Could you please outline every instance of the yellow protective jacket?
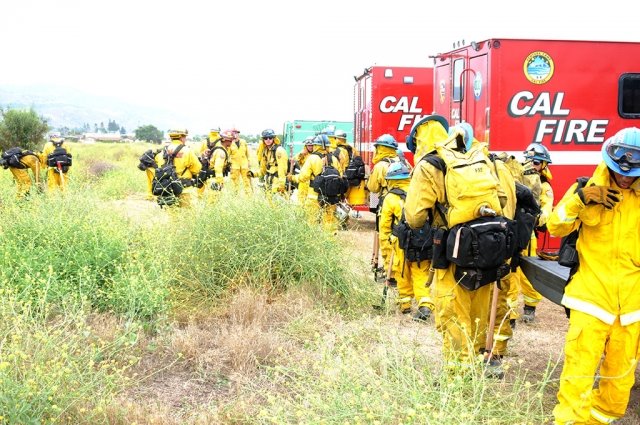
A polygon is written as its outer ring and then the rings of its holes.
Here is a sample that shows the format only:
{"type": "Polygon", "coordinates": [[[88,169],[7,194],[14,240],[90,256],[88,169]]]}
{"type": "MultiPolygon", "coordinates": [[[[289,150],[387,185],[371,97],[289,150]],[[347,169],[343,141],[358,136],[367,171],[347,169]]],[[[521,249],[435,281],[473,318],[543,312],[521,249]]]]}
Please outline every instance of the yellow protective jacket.
{"type": "Polygon", "coordinates": [[[509,167],[502,161],[495,158],[494,162],[501,188],[506,194],[506,205],[503,206],[503,210],[501,215],[510,219],[514,219],[516,210],[516,202],[517,204],[515,185],[515,179],[509,167]]]}
{"type": "Polygon", "coordinates": [[[638,227],[640,216],[640,179],[636,179],[629,189],[620,189],[610,175],[608,167],[603,161],[596,169],[587,186],[591,184],[609,186],[621,192],[620,200],[611,211],[600,204],[584,205],[578,194],[574,193],[577,183],[570,188],[553,211],[547,223],[547,227],[551,234],[557,237],[563,237],[580,227],[577,249],[580,263],[577,271],[566,287],[562,303],[565,307],[591,315],[612,326],[617,316],[622,326],[640,321],[640,291],[637,286],[640,281],[640,233],[638,227]]]}
{"type": "Polygon", "coordinates": [[[223,149],[214,149],[210,162],[210,169],[214,170],[215,174],[215,183],[223,183],[224,173],[225,168],[231,163],[231,167],[233,167],[230,156],[229,149],[225,147],[220,141],[215,145],[223,149]]]}
{"type": "Polygon", "coordinates": [[[23,150],[23,155],[21,159],[20,158],[20,163],[27,168],[32,170],[35,176],[39,176],[41,167],[42,169],[43,162],[47,162],[43,158],[43,154],[39,152],[30,151],[26,150],[23,150]]]}
{"type": "Polygon", "coordinates": [[[405,218],[410,227],[414,229],[420,229],[429,218],[433,217],[435,224],[443,225],[444,221],[440,212],[436,211],[436,202],[446,206],[444,175],[442,171],[428,161],[420,161],[413,170],[411,179],[405,204],[405,218]]]}
{"type": "Polygon", "coordinates": [[[211,150],[218,143],[220,139],[219,138],[212,141],[208,140],[204,140],[201,144],[199,150],[199,156],[202,156],[206,150],[211,150]]]}
{"type": "MultiPolygon", "coordinates": [[[[44,146],[42,154],[42,160],[41,164],[46,167],[48,156],[49,154],[53,153],[56,147],[53,142],[49,141],[44,145],[44,146]]],[[[66,149],[67,153],[71,154],[70,144],[65,141],[59,146],[61,147],[65,149],[66,149]]]]}
{"type": "MultiPolygon", "coordinates": [[[[341,141],[337,146],[336,150],[338,150],[340,170],[341,174],[345,174],[344,173],[349,163],[350,159],[348,149],[349,145],[341,141]]],[[[355,148],[352,148],[355,156],[356,152],[355,148]]]]}
{"type": "Polygon", "coordinates": [[[261,177],[266,176],[267,187],[273,190],[284,190],[286,185],[286,178],[288,171],[288,156],[284,148],[275,142],[270,148],[265,145],[262,153],[263,159],[260,163],[260,169],[258,173],[255,177],[261,177]]]}
{"type": "MultiPolygon", "coordinates": [[[[200,161],[196,155],[188,146],[184,146],[177,154],[173,162],[176,168],[176,173],[180,179],[191,179],[198,174],[202,167],[200,161]]],[[[181,143],[180,140],[172,140],[170,144],[165,149],[167,153],[173,153],[181,143]]],[[[163,154],[159,159],[158,165],[161,167],[166,163],[165,159],[163,154]]]]}
{"type": "Polygon", "coordinates": [[[367,189],[373,193],[379,193],[380,196],[384,196],[387,191],[387,186],[386,173],[391,162],[398,162],[399,160],[396,150],[387,146],[375,146],[375,153],[373,158],[374,166],[367,183],[367,189]]]}
{"type": "MultiPolygon", "coordinates": [[[[399,195],[388,192],[384,199],[383,205],[381,206],[381,210],[379,222],[379,234],[380,248],[384,254],[383,258],[388,259],[391,253],[392,247],[391,243],[389,239],[393,228],[401,219],[405,201],[399,195]]],[[[404,179],[402,180],[388,180],[388,189],[397,188],[407,192],[409,187],[410,179],[404,179]]]]}
{"type": "Polygon", "coordinates": [[[249,168],[250,156],[248,146],[244,139],[240,139],[237,141],[232,142],[230,147],[231,163],[231,169],[249,168]]]}
{"type": "MultiPolygon", "coordinates": [[[[303,165],[300,171],[300,174],[292,176],[292,181],[298,183],[307,183],[311,184],[316,176],[322,173],[322,169],[326,161],[327,150],[322,150],[320,146],[314,146],[314,152],[308,156],[303,165]]],[[[339,169],[339,161],[332,153],[331,158],[331,163],[334,168],[339,169]]],[[[307,193],[309,198],[317,199],[317,192],[314,190],[307,193]]]]}
{"type": "Polygon", "coordinates": [[[294,160],[298,162],[299,167],[301,168],[303,167],[306,160],[309,156],[312,153],[308,152],[305,148],[302,148],[304,149],[294,156],[294,160]]]}

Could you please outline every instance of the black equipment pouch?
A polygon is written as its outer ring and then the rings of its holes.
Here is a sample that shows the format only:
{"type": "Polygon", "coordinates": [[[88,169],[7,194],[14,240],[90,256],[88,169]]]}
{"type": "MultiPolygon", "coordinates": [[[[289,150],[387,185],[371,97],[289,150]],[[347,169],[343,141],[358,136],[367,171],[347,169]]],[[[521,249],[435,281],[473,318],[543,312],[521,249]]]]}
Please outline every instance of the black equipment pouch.
{"type": "Polygon", "coordinates": [[[445,228],[441,227],[433,228],[432,267],[435,269],[446,269],[450,266],[450,262],[447,258],[447,242],[449,231],[445,228]]]}

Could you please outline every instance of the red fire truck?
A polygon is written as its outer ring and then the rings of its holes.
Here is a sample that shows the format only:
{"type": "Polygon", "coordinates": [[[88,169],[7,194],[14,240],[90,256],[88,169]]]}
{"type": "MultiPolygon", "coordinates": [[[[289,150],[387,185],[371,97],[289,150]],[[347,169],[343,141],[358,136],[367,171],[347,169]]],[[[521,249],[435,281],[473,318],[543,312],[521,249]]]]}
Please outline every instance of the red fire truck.
{"type": "MultiPolygon", "coordinates": [[[[404,152],[408,161],[413,162],[413,154],[407,150],[405,140],[415,122],[432,113],[434,96],[433,87],[433,68],[373,66],[365,69],[363,74],[355,78],[354,97],[354,141],[366,165],[371,169],[374,149],[373,144],[376,138],[383,134],[390,134],[398,141],[400,149],[404,152]]],[[[362,210],[368,209],[368,205],[354,205],[355,209],[362,210]]]]}
{"type": "Polygon", "coordinates": [[[542,143],[550,152],[553,163],[550,168],[554,178],[551,182],[557,202],[579,175],[590,175],[601,160],[600,148],[603,142],[622,128],[640,125],[640,43],[616,42],[532,40],[516,39],[490,39],[468,45],[434,57],[434,112],[448,118],[451,125],[464,121],[472,124],[476,139],[489,143],[490,150],[497,153],[505,151],[514,155],[518,159],[523,159],[523,151],[531,142],[542,143]]]}

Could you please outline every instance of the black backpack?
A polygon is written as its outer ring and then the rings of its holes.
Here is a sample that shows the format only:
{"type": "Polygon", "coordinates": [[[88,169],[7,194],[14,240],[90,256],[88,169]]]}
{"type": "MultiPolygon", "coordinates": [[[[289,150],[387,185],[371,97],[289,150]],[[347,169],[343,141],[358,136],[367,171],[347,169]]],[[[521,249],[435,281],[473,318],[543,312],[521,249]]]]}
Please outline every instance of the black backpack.
{"type": "MultiPolygon", "coordinates": [[[[426,220],[421,229],[412,229],[406,221],[403,209],[401,219],[392,228],[392,234],[397,237],[399,246],[404,252],[405,260],[411,262],[417,262],[419,267],[421,261],[432,260],[433,234],[433,230],[431,224],[431,219],[426,220]]],[[[393,193],[401,197],[401,199],[406,200],[406,192],[398,188],[393,188],[386,194],[393,193]]]]}
{"type": "Polygon", "coordinates": [[[23,158],[22,157],[27,153],[23,153],[23,150],[19,147],[15,147],[9,149],[2,153],[1,157],[4,161],[7,166],[13,168],[21,169],[25,169],[27,167],[19,161],[23,158]]]}
{"type": "Polygon", "coordinates": [[[68,153],[66,149],[62,147],[62,142],[58,143],[54,143],[55,148],[53,152],[48,155],[47,162],[48,167],[56,168],[60,169],[63,173],[67,173],[71,165],[72,167],[72,154],[68,153]]]}
{"type": "Polygon", "coordinates": [[[357,155],[353,155],[353,148],[350,146],[346,146],[347,151],[349,155],[349,162],[346,168],[345,172],[345,176],[348,182],[348,186],[359,186],[360,182],[365,179],[365,164],[361,156],[357,155]]]}
{"type": "Polygon", "coordinates": [[[348,189],[348,183],[346,178],[342,177],[337,169],[332,164],[332,153],[325,154],[315,153],[312,153],[319,156],[324,160],[326,157],[327,164],[323,166],[321,174],[315,176],[310,185],[318,194],[318,201],[322,204],[334,205],[340,202],[341,199],[348,189]]]}
{"type": "MultiPolygon", "coordinates": [[[[572,275],[576,272],[579,265],[578,253],[576,248],[580,227],[573,231],[568,235],[562,238],[558,255],[558,263],[563,266],[572,268],[571,269],[569,280],[570,280],[572,275]]],[[[589,177],[583,176],[576,180],[578,184],[574,193],[585,186],[589,179],[589,177]]]]}
{"type": "MultiPolygon", "coordinates": [[[[157,198],[159,206],[168,205],[172,205],[178,202],[177,196],[181,194],[183,189],[183,184],[178,176],[176,168],[174,164],[174,160],[177,155],[184,145],[180,144],[172,154],[165,150],[164,155],[166,162],[162,167],[156,169],[154,178],[152,182],[152,192],[157,198]]],[[[187,171],[185,169],[182,174],[187,171]]]]}
{"type": "Polygon", "coordinates": [[[159,167],[155,161],[155,157],[161,150],[154,151],[150,149],[143,154],[139,159],[140,162],[138,166],[140,170],[144,171],[148,168],[153,168],[155,169],[159,167]]]}

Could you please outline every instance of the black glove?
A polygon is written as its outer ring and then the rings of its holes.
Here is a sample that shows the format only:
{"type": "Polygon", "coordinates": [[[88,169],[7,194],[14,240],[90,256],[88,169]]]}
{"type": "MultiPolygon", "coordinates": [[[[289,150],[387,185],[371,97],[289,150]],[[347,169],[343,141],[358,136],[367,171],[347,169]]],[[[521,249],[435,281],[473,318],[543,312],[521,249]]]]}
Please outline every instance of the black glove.
{"type": "Polygon", "coordinates": [[[249,178],[253,178],[254,176],[253,172],[249,170],[248,172],[247,170],[247,175],[249,178]]]}

